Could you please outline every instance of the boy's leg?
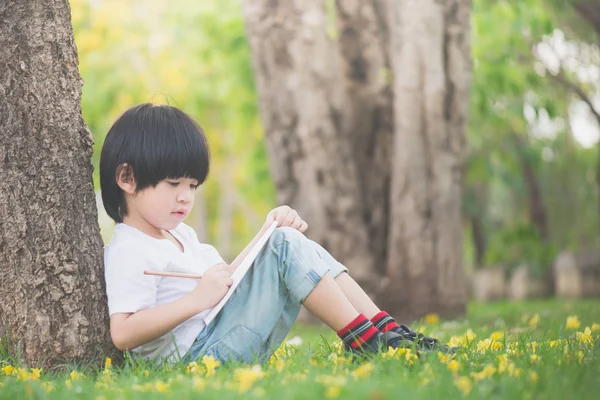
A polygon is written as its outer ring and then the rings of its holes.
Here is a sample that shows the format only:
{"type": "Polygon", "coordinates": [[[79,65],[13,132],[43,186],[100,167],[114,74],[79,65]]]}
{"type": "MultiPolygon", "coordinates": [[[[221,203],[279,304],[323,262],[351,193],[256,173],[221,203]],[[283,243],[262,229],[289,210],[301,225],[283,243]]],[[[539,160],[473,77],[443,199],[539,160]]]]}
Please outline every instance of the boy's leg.
{"type": "Polygon", "coordinates": [[[318,254],[320,258],[328,264],[330,268],[330,275],[332,275],[344,294],[348,299],[352,305],[359,313],[363,314],[370,319],[382,311],[376,305],[358,284],[348,273],[348,269],[334,258],[331,254],[316,242],[309,241],[318,254]]]}
{"type": "MultiPolygon", "coordinates": [[[[249,363],[255,360],[264,361],[281,343],[291,328],[297,317],[302,303],[334,329],[350,334],[348,341],[352,340],[357,323],[351,324],[359,315],[334,281],[328,274],[330,267],[318,254],[308,240],[299,232],[291,228],[279,228],[274,233],[224,308],[214,321],[199,334],[198,338],[184,358],[184,362],[193,360],[204,354],[212,355],[222,361],[234,359],[249,363]],[[342,329],[350,325],[352,329],[342,329]]],[[[360,321],[360,345],[370,340],[372,336],[380,335],[371,323],[362,316],[365,321],[360,321]]]]}
{"type": "Polygon", "coordinates": [[[416,340],[421,348],[426,349],[434,349],[447,351],[451,349],[446,346],[440,347],[437,339],[426,337],[422,334],[411,330],[405,325],[399,325],[386,311],[381,311],[360,286],[348,273],[348,269],[340,263],[320,245],[314,241],[310,241],[322,260],[326,262],[330,267],[330,272],[346,297],[358,312],[367,316],[380,332],[386,332],[391,331],[401,335],[407,339],[408,345],[416,340]]]}

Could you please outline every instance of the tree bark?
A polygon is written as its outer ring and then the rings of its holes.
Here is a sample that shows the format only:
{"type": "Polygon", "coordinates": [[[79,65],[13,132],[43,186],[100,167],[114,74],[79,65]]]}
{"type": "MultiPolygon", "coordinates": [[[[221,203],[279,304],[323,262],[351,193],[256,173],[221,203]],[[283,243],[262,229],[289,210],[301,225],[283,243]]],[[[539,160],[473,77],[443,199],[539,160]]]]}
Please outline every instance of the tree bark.
{"type": "Polygon", "coordinates": [[[387,244],[390,174],[393,138],[393,97],[389,54],[389,3],[383,0],[366,1],[362,0],[336,0],[338,44],[342,62],[343,84],[346,90],[347,107],[344,111],[343,130],[351,142],[354,162],[357,166],[362,208],[362,215],[366,225],[369,250],[373,256],[374,272],[384,276],[387,256],[387,244]]]}
{"type": "Polygon", "coordinates": [[[391,282],[386,291],[384,306],[408,317],[434,312],[447,316],[461,315],[465,312],[466,288],[462,260],[461,189],[470,76],[470,0],[399,0],[394,3],[391,47],[395,100],[394,108],[395,124],[395,136],[390,205],[391,221],[388,242],[389,247],[388,272],[391,282]]]}
{"type": "Polygon", "coordinates": [[[82,118],[80,103],[82,81],[78,72],[78,59],[70,21],[70,9],[67,0],[38,1],[7,0],[0,3],[0,132],[0,283],[0,336],[19,344],[22,358],[29,366],[42,365],[47,368],[65,362],[89,362],[95,358],[114,355],[114,349],[111,345],[102,264],[102,242],[98,226],[91,167],[92,137],[82,118]]]}
{"type": "Polygon", "coordinates": [[[309,222],[310,236],[345,262],[359,281],[367,283],[374,278],[374,260],[369,248],[367,225],[364,220],[362,193],[365,189],[360,184],[349,132],[344,130],[344,117],[349,105],[345,88],[340,80],[341,60],[336,43],[327,37],[324,4],[322,0],[251,0],[244,3],[244,11],[258,90],[261,115],[265,129],[272,174],[277,190],[278,202],[295,208],[309,222]]]}

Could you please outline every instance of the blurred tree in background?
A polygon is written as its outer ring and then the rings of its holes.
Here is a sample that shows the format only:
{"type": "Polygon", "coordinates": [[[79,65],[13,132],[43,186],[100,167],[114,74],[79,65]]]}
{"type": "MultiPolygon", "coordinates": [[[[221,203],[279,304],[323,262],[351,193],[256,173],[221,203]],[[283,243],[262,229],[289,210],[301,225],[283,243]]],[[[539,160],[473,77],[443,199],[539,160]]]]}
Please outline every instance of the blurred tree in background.
{"type": "MultiPolygon", "coordinates": [[[[558,0],[473,0],[472,20],[473,75],[462,199],[465,265],[468,271],[497,264],[512,268],[525,263],[540,273],[545,273],[558,251],[584,249],[599,245],[598,152],[598,99],[600,53],[594,1],[558,0]]],[[[196,117],[207,132],[213,154],[212,175],[199,195],[200,206],[188,222],[231,259],[249,239],[268,210],[277,203],[264,145],[250,55],[240,0],[205,1],[71,0],[72,16],[80,60],[80,70],[84,80],[83,113],[96,141],[95,166],[103,138],[112,121],[125,108],[144,101],[171,102],[196,117]]],[[[338,27],[352,17],[332,1],[323,1],[328,17],[328,38],[341,41],[346,53],[352,55],[352,36],[346,42],[338,27]]],[[[353,102],[381,109],[375,121],[390,125],[381,104],[367,103],[359,87],[353,102]]],[[[102,224],[105,240],[110,236],[110,224],[102,224]]],[[[372,217],[383,222],[387,215],[372,217]]],[[[359,128],[367,121],[355,120],[359,128]]],[[[391,94],[381,91],[382,100],[391,94]]]]}
{"type": "Polygon", "coordinates": [[[309,236],[319,242],[348,267],[356,280],[395,318],[408,319],[434,312],[450,317],[464,314],[467,292],[462,260],[461,188],[470,80],[470,2],[462,0],[384,1],[331,1],[313,0],[301,2],[250,0],[243,2],[248,35],[252,50],[261,112],[279,201],[297,209],[310,224],[309,236]]]}

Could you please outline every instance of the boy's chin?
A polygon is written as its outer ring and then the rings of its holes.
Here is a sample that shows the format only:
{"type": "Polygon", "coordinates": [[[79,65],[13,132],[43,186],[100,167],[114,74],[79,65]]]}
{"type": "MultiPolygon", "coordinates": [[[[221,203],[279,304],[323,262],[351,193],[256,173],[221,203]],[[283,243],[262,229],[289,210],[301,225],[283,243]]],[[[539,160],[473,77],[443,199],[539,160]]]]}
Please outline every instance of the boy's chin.
{"type": "Polygon", "coordinates": [[[179,224],[183,221],[176,221],[178,222],[168,223],[170,224],[165,224],[165,228],[164,226],[163,230],[173,230],[179,226],[179,224]]]}

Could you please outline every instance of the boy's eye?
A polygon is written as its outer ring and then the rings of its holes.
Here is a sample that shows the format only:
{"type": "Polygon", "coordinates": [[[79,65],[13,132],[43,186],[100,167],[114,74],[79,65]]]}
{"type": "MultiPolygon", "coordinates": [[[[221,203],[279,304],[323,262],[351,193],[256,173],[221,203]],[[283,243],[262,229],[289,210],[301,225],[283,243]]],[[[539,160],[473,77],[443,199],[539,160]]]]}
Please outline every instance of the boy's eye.
{"type": "Polygon", "coordinates": [[[199,184],[192,184],[191,183],[190,188],[194,190],[198,188],[199,186],[199,184]]]}
{"type": "Polygon", "coordinates": [[[175,181],[167,181],[168,184],[174,187],[177,187],[179,184],[179,182],[175,181]]]}

